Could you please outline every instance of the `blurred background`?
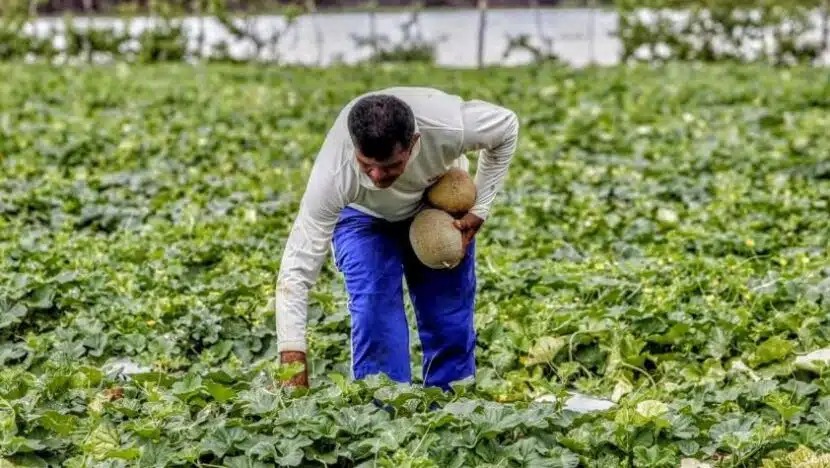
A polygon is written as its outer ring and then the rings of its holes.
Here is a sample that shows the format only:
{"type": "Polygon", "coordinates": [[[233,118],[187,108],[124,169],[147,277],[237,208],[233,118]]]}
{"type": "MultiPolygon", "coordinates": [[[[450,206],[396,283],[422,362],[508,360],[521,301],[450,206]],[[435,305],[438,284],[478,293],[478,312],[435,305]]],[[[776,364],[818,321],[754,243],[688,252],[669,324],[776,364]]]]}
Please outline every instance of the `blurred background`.
{"type": "Polygon", "coordinates": [[[830,0],[755,1],[699,0],[431,0],[416,2],[405,0],[301,0],[293,2],[255,0],[2,0],[2,23],[0,27],[0,60],[23,59],[30,61],[68,62],[72,61],[105,62],[114,59],[147,62],[178,60],[199,61],[257,61],[324,66],[338,63],[379,62],[429,62],[441,66],[464,67],[508,66],[555,60],[571,66],[611,65],[634,60],[764,61],[778,63],[828,64],[828,15],[830,0]]]}

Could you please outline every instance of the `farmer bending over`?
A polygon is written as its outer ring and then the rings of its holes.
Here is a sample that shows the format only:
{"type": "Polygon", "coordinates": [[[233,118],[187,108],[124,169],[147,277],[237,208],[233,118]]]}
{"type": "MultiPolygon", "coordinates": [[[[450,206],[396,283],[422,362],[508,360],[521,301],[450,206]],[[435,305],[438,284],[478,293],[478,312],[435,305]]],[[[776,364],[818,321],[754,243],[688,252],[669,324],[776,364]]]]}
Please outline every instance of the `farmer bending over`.
{"type": "Polygon", "coordinates": [[[475,349],[474,310],[476,283],[473,237],[485,221],[506,174],[517,143],[519,125],[515,112],[481,100],[466,100],[432,88],[396,87],[362,95],[344,106],[322,144],[285,247],[277,280],[276,301],[278,349],[282,363],[301,362],[305,370],[290,380],[289,385],[308,387],[306,328],[308,291],[316,280],[331,244],[335,266],[344,276],[351,318],[352,378],[361,379],[371,374],[384,373],[393,380],[407,383],[411,381],[409,335],[404,306],[402,282],[405,277],[416,314],[423,354],[424,384],[448,390],[450,383],[475,375],[475,349]],[[451,167],[469,168],[464,152],[481,150],[475,177],[477,196],[475,206],[455,223],[462,232],[466,254],[461,264],[452,269],[434,270],[420,264],[409,245],[408,225],[421,207],[425,190],[451,167]]]}

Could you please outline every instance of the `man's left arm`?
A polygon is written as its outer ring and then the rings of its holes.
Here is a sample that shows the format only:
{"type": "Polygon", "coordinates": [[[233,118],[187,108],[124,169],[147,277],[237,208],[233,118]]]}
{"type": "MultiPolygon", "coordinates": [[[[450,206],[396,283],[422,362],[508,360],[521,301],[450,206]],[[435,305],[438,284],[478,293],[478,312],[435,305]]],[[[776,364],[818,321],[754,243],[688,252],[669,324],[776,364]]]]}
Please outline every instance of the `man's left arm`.
{"type": "Polygon", "coordinates": [[[519,128],[519,122],[516,113],[504,107],[480,100],[469,100],[462,104],[464,130],[462,152],[479,150],[479,154],[475,177],[477,192],[476,202],[468,214],[457,225],[465,232],[470,231],[465,237],[465,242],[469,240],[488,217],[496,195],[500,192],[510,164],[517,147],[519,128]]]}

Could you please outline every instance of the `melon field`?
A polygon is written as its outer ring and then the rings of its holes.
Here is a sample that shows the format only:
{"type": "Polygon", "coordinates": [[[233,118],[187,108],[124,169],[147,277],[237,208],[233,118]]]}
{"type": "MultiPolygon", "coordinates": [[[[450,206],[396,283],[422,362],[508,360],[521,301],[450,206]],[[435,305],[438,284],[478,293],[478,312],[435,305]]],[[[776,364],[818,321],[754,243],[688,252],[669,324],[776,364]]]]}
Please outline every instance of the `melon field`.
{"type": "MultiPolygon", "coordinates": [[[[830,452],[830,376],[818,365],[802,365],[801,355],[830,346],[830,80],[825,70],[726,65],[641,67],[571,70],[550,67],[453,71],[415,66],[316,70],[219,65],[196,67],[180,65],[69,68],[2,64],[0,86],[0,467],[312,466],[369,467],[528,467],[829,466],[830,452]],[[317,150],[341,105],[368,89],[405,84],[433,86],[468,97],[491,100],[516,110],[521,122],[520,142],[504,188],[478,238],[477,377],[449,392],[393,384],[381,376],[356,383],[350,379],[349,317],[342,280],[329,259],[311,294],[309,315],[310,389],[292,391],[277,384],[293,370],[278,365],[272,296],[283,247],[317,150]],[[571,391],[610,401],[605,409],[587,412],[566,404],[571,391]],[[533,401],[543,395],[559,396],[555,401],[533,401]]],[[[421,377],[420,352],[413,324],[413,375],[421,377]]]]}

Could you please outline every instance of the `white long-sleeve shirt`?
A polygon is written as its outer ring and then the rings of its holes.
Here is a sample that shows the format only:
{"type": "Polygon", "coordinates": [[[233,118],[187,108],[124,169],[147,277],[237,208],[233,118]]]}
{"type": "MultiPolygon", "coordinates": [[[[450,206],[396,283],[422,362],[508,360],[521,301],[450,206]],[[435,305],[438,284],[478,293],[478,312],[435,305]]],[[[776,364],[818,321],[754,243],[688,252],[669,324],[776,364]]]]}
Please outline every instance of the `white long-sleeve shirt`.
{"type": "Polygon", "coordinates": [[[486,220],[493,202],[502,185],[517,144],[519,126],[516,114],[506,108],[480,100],[466,100],[436,89],[421,87],[394,87],[371,92],[396,95],[412,108],[416,120],[415,131],[421,134],[404,172],[390,188],[378,189],[360,169],[355,158],[354,146],[347,127],[348,112],[360,96],[348,103],[341,111],[327,135],[317,156],[284,250],[277,280],[275,298],[278,351],[306,351],[307,302],[309,289],[315,282],[329,252],[333,231],[341,210],[347,206],[394,222],[415,215],[421,206],[424,190],[451,167],[469,168],[464,152],[480,150],[475,178],[477,197],[472,213],[486,220]]]}

